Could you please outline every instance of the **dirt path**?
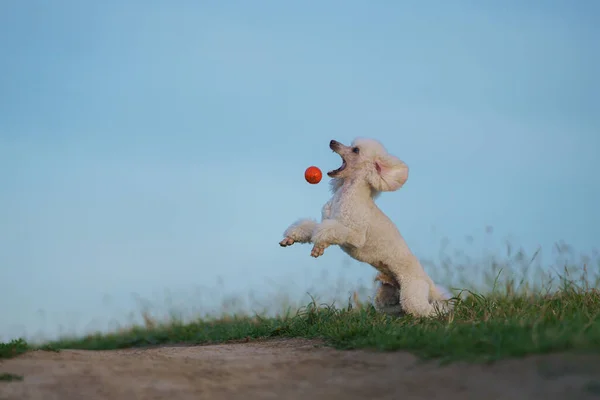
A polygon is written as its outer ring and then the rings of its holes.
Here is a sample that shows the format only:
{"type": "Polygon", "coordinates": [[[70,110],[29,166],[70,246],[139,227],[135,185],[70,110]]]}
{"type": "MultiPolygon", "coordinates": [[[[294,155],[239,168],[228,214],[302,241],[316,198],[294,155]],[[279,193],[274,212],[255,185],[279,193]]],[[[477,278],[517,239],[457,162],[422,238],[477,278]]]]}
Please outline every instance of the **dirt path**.
{"type": "Polygon", "coordinates": [[[453,364],[441,367],[433,363],[424,363],[407,353],[377,353],[365,351],[339,351],[320,346],[317,342],[296,339],[191,347],[168,347],[114,351],[86,351],[32,352],[16,358],[0,362],[0,372],[24,375],[24,381],[0,382],[0,400],[42,400],[108,399],[112,400],[155,399],[185,400],[190,399],[303,399],[351,400],[358,399],[505,399],[509,400],[600,399],[600,356],[553,355],[503,361],[492,365],[453,364]]]}

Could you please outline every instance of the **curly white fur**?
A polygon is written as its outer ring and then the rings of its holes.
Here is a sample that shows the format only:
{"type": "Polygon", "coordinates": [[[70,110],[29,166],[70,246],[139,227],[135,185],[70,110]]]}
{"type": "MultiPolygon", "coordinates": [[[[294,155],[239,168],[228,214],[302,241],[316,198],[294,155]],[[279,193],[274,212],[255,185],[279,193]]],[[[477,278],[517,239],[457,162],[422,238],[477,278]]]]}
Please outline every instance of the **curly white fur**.
{"type": "Polygon", "coordinates": [[[403,161],[388,153],[377,140],[357,138],[349,147],[333,140],[329,143],[331,149],[342,157],[342,167],[327,174],[331,177],[332,198],[323,206],[321,222],[310,219],[302,219],[289,226],[280,245],[285,247],[297,243],[313,243],[312,257],[320,257],[328,246],[337,245],[352,258],[369,264],[380,271],[376,278],[380,283],[375,300],[375,307],[382,312],[398,315],[405,313],[421,317],[427,317],[447,312],[452,308],[448,294],[436,286],[408,247],[394,223],[379,209],[373,200],[383,191],[395,191],[402,187],[408,178],[408,167],[403,161]]]}

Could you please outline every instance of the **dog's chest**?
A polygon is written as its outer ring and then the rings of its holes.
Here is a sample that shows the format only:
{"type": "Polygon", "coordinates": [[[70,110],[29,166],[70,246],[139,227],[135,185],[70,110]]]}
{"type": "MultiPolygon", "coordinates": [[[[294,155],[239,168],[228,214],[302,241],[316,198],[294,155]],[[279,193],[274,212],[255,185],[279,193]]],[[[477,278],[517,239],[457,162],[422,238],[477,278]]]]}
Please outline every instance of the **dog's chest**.
{"type": "Polygon", "coordinates": [[[364,258],[361,253],[364,253],[364,249],[362,249],[352,246],[341,245],[340,248],[347,254],[351,257],[357,260],[362,262],[366,262],[365,256],[364,258]]]}
{"type": "Polygon", "coordinates": [[[331,216],[333,219],[344,220],[355,218],[358,210],[355,203],[351,197],[351,193],[346,191],[342,187],[336,194],[332,199],[331,208],[331,216]]]}
{"type": "Polygon", "coordinates": [[[352,246],[346,246],[342,245],[341,248],[344,252],[357,261],[364,262],[371,265],[378,270],[384,273],[389,274],[389,270],[388,266],[383,263],[379,258],[377,254],[373,248],[369,246],[359,248],[352,246]]]}

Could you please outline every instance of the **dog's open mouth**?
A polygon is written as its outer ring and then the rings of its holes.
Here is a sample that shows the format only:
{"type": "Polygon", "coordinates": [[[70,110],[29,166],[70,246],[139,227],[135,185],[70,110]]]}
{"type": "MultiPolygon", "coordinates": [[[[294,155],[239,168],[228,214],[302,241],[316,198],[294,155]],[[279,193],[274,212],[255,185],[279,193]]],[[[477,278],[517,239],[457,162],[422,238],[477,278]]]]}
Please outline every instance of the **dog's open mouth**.
{"type": "Polygon", "coordinates": [[[342,164],[339,168],[328,172],[327,175],[331,177],[333,177],[342,171],[346,168],[346,163],[345,159],[341,156],[340,156],[342,159],[342,164]]]}

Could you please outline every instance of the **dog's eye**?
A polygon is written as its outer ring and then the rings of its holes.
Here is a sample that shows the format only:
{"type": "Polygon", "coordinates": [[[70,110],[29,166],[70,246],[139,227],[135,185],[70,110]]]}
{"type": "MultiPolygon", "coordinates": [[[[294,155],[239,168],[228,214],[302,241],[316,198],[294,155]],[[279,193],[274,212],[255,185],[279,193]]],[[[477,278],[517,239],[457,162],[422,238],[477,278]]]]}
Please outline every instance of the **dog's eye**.
{"type": "Polygon", "coordinates": [[[355,147],[351,150],[355,153],[358,154],[360,150],[359,149],[358,147],[355,147]]]}

